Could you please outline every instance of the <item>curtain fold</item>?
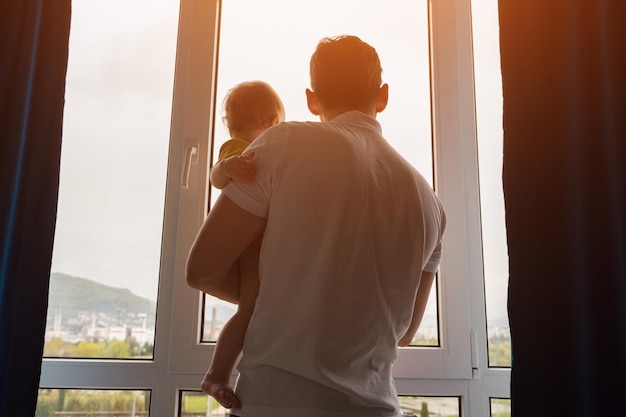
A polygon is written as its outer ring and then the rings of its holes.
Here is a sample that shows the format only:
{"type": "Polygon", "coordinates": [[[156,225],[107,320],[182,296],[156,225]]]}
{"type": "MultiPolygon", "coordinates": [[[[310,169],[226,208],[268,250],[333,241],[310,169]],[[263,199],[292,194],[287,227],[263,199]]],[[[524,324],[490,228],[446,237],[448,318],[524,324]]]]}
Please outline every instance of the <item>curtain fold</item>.
{"type": "Polygon", "coordinates": [[[48,290],[56,214],[65,83],[67,64],[71,0],[22,0],[0,3],[0,63],[0,172],[0,416],[34,416],[41,366],[46,321],[48,290]]]}
{"type": "Polygon", "coordinates": [[[509,260],[509,293],[508,304],[513,356],[511,380],[512,416],[517,417],[626,415],[626,216],[626,4],[622,2],[572,0],[565,2],[499,0],[504,113],[504,152],[503,175],[509,260]]]}

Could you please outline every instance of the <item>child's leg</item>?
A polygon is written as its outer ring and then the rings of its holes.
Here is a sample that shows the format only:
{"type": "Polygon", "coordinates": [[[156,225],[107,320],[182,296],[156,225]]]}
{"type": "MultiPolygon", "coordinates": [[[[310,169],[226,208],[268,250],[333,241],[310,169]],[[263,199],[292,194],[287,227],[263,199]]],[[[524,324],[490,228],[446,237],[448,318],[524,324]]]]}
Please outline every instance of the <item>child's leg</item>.
{"type": "Polygon", "coordinates": [[[258,269],[260,242],[255,242],[238,258],[240,274],[240,299],[237,311],[224,326],[218,338],[210,366],[201,383],[201,387],[204,392],[214,397],[224,408],[240,408],[241,404],[235,395],[229,383],[233,368],[242,348],[244,338],[254,307],[258,292],[259,282],[258,269]]]}

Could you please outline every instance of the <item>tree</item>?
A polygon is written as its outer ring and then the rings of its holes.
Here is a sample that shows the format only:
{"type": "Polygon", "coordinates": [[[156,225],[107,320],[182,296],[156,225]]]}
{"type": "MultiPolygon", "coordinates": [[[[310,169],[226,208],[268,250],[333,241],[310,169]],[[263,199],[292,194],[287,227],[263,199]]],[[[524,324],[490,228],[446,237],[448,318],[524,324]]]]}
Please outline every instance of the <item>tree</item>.
{"type": "Polygon", "coordinates": [[[59,389],[58,392],[57,404],[56,411],[64,411],[65,399],[66,390],[64,389],[59,389]]]}
{"type": "Polygon", "coordinates": [[[104,352],[104,348],[102,344],[92,342],[82,341],[75,346],[74,351],[72,356],[82,358],[99,358],[103,357],[104,352]]]}
{"type": "Polygon", "coordinates": [[[427,402],[423,401],[422,400],[421,406],[420,417],[429,417],[428,405],[427,402]]]}
{"type": "Polygon", "coordinates": [[[62,357],[65,352],[65,347],[66,343],[60,338],[53,338],[45,343],[44,348],[43,357],[62,357]]]}
{"type": "Polygon", "coordinates": [[[44,390],[40,389],[36,406],[35,416],[40,417],[54,417],[55,411],[56,411],[55,404],[55,399],[51,389],[44,390]]]}
{"type": "Polygon", "coordinates": [[[130,346],[126,341],[115,340],[108,345],[105,350],[105,357],[110,358],[130,358],[130,346]]]}

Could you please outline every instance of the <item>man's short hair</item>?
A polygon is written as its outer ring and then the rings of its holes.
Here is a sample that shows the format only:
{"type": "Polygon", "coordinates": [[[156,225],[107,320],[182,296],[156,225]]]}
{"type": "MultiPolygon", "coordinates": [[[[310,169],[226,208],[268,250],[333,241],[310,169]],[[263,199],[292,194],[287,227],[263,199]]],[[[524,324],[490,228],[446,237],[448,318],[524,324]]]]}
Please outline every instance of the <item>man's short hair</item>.
{"type": "Polygon", "coordinates": [[[321,105],[327,108],[337,108],[341,107],[359,109],[376,102],[382,81],[382,69],[378,55],[374,48],[355,36],[346,35],[342,36],[324,38],[319,42],[310,62],[310,68],[311,88],[315,93],[321,105]]]}

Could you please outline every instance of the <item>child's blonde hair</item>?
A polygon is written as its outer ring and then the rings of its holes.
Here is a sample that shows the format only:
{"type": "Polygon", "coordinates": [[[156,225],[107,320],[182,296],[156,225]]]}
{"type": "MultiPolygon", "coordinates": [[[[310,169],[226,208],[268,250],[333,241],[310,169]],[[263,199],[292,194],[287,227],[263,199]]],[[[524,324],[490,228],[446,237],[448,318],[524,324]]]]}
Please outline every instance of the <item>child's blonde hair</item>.
{"type": "Polygon", "coordinates": [[[284,119],[284,109],[283,104],[277,93],[268,83],[261,81],[247,81],[236,85],[229,90],[224,99],[223,106],[223,115],[222,119],[229,131],[240,132],[244,132],[255,129],[268,127],[274,118],[284,119]]]}

